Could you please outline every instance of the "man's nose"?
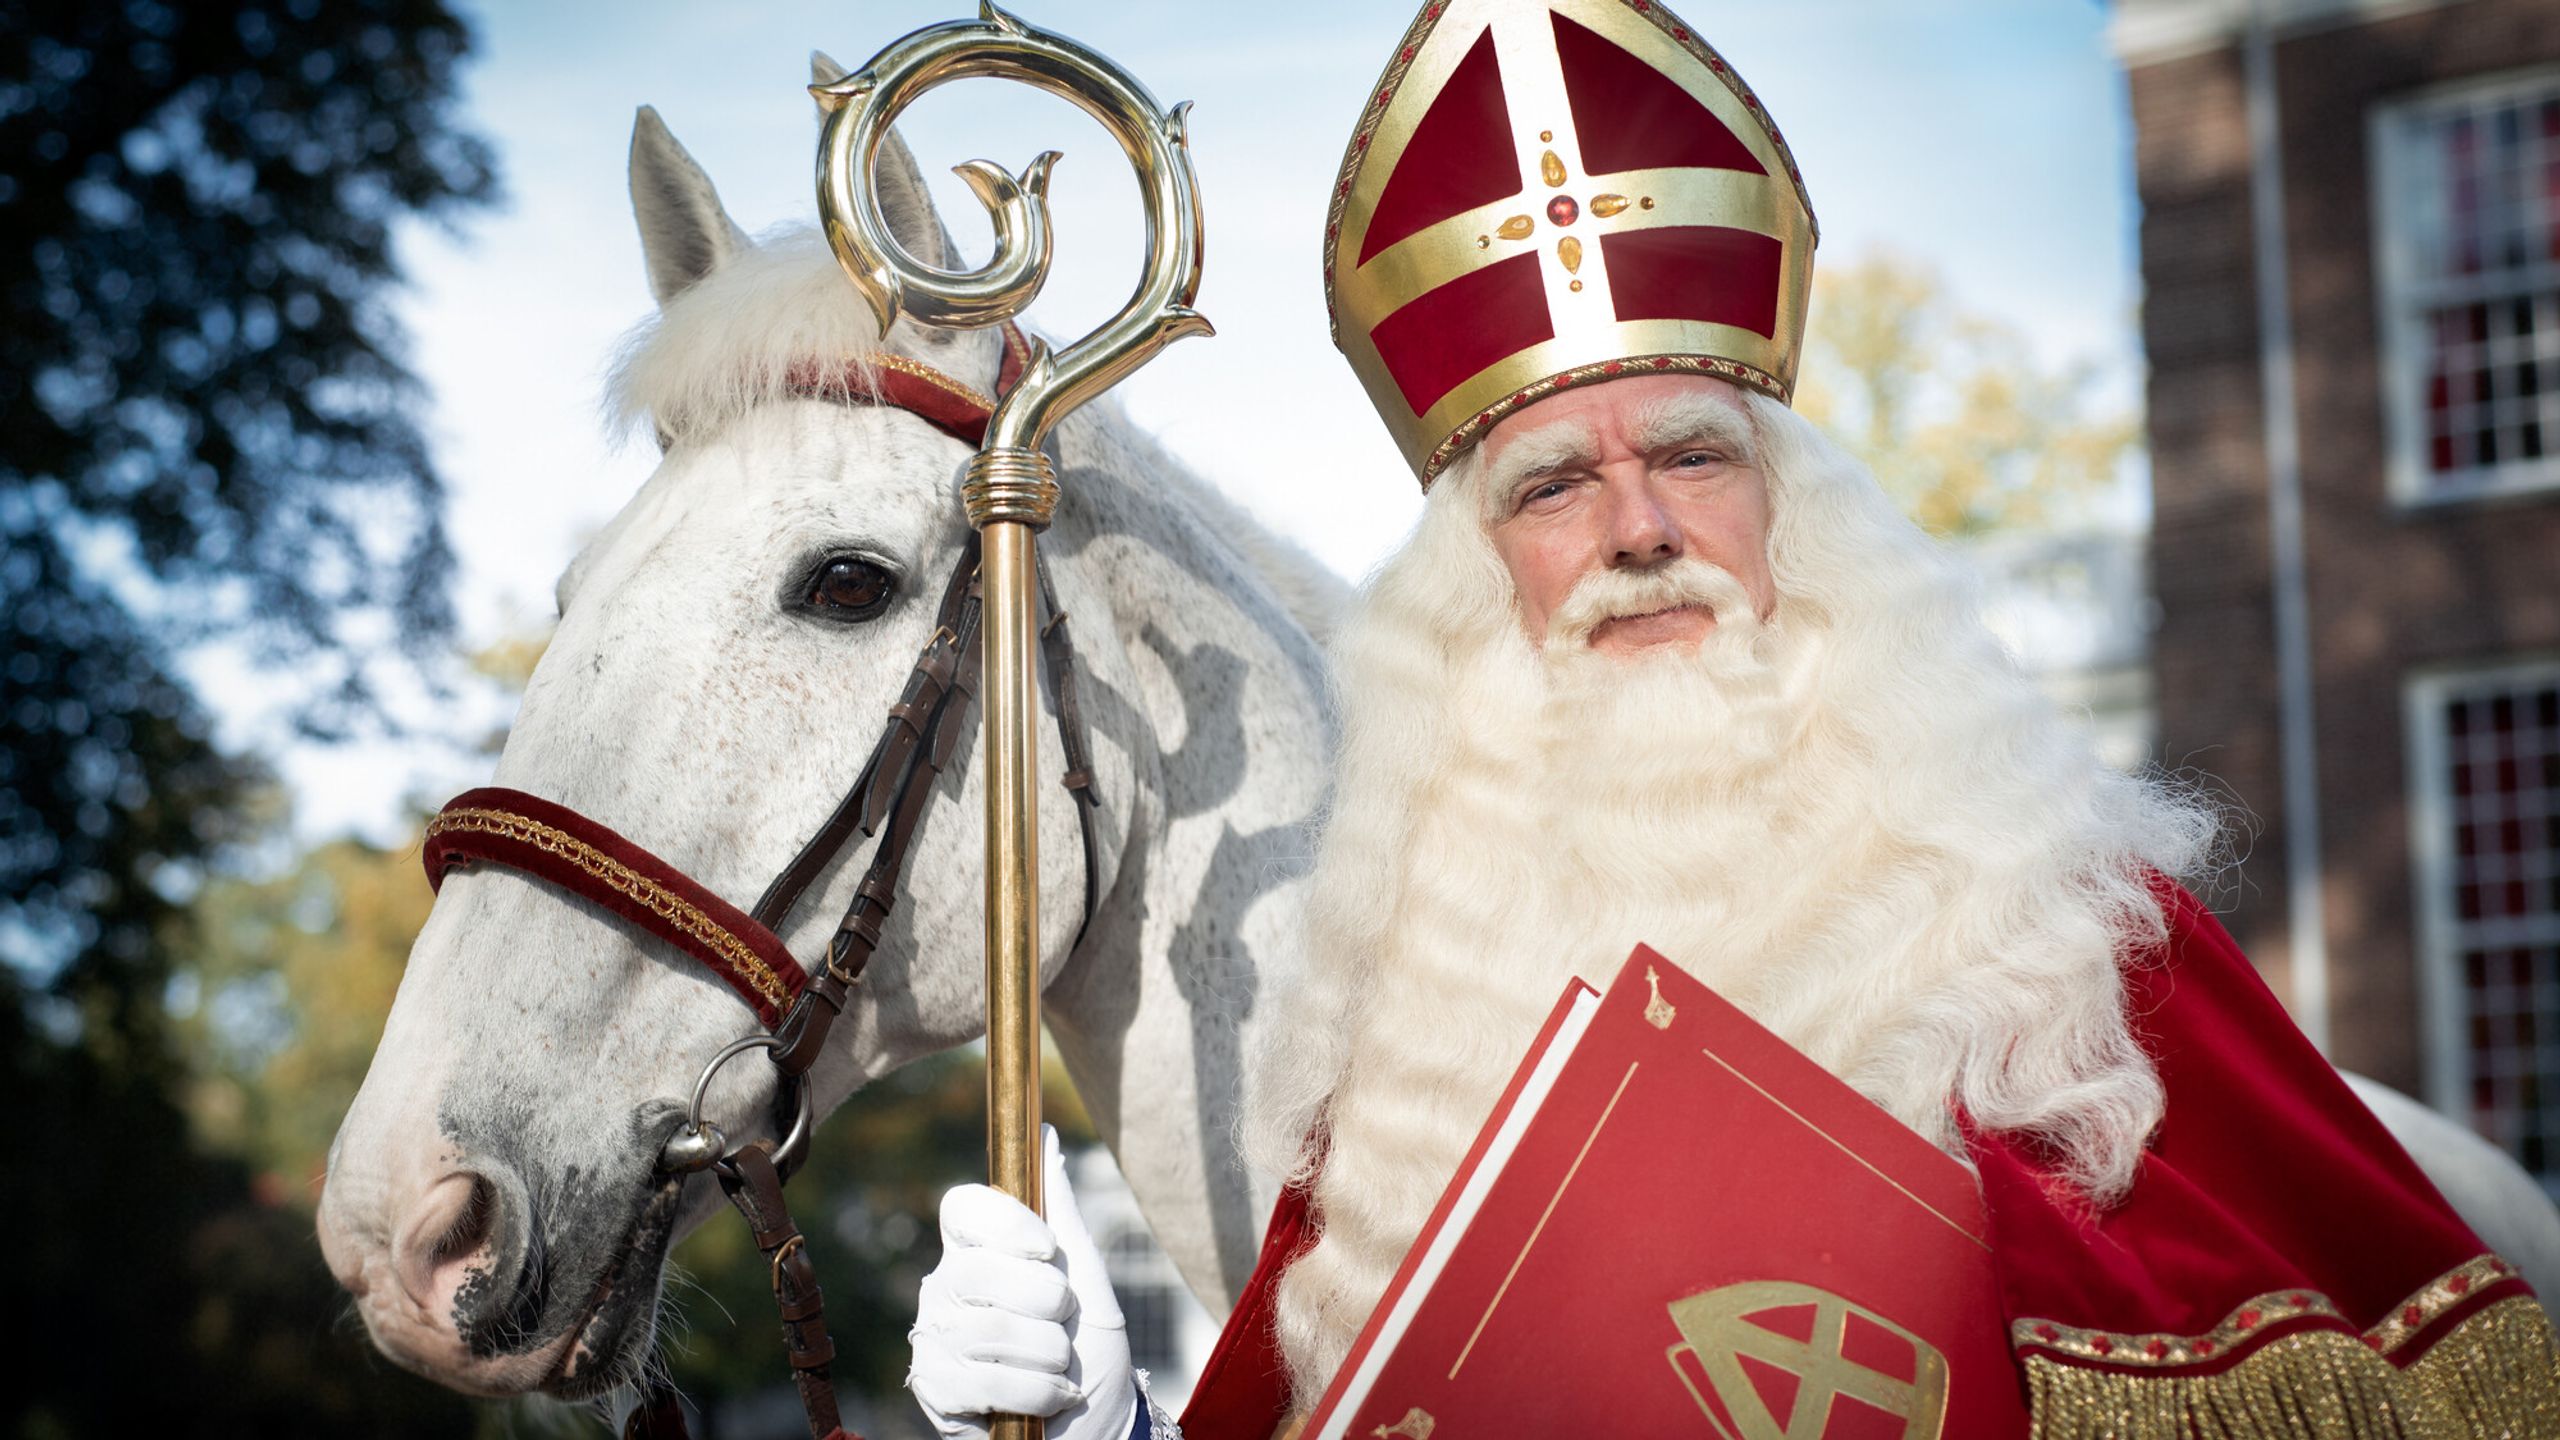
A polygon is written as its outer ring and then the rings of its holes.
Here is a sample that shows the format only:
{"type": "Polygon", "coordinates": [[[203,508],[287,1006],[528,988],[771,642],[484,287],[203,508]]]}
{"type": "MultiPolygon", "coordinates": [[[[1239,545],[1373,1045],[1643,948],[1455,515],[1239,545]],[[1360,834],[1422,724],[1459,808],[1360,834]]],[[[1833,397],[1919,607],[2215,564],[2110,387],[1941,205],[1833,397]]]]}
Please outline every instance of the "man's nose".
{"type": "Polygon", "coordinates": [[[1618,567],[1651,567],[1680,557],[1683,543],[1680,529],[1650,485],[1640,478],[1612,482],[1605,487],[1611,564],[1618,567]]]}

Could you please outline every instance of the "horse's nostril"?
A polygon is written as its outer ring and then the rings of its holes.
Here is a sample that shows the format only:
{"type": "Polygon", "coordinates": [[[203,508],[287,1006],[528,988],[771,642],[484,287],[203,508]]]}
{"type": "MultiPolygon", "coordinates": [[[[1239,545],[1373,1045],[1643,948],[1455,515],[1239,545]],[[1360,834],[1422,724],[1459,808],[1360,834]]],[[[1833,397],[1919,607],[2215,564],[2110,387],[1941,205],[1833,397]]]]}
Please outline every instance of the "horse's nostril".
{"type": "Polygon", "coordinates": [[[464,1209],[451,1228],[434,1246],[432,1259],[441,1261],[472,1256],[486,1248],[495,1214],[496,1200],[494,1188],[485,1177],[473,1174],[468,1176],[470,1190],[464,1209]]]}
{"type": "Polygon", "coordinates": [[[456,1301],[475,1276],[485,1275],[495,1262],[495,1237],[501,1220],[498,1190],[486,1176],[469,1170],[447,1173],[421,1193],[394,1243],[393,1266],[409,1298],[425,1313],[451,1324],[456,1301]]]}

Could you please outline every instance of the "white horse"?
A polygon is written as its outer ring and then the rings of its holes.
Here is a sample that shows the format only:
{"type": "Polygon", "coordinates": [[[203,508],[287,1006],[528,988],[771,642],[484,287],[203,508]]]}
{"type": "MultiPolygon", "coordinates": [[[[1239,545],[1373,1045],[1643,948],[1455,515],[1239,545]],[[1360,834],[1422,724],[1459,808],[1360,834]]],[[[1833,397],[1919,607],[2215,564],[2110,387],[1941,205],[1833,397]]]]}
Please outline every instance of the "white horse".
{"type": "MultiPolygon", "coordinates": [[[[885,351],[991,388],[1000,346],[993,332],[878,331],[814,236],[750,245],[689,156],[645,109],[633,137],[631,184],[660,317],[619,371],[617,403],[668,438],[664,464],[561,579],[559,629],[530,684],[496,778],[602,820],[738,902],[756,894],[847,787],[931,624],[936,592],[967,537],[953,487],[967,448],[908,413],[793,397],[794,362],[885,351]],[[875,607],[813,606],[813,577],[837,559],[892,591],[875,607]]],[[[1224,1313],[1250,1270],[1270,1196],[1251,1183],[1231,1141],[1243,1029],[1294,928],[1305,826],[1323,797],[1329,742],[1318,638],[1344,595],[1340,582],[1173,463],[1106,402],[1069,421],[1058,435],[1066,500],[1042,544],[1079,637],[1099,796],[1099,910],[1075,945],[1084,858],[1066,797],[1051,787],[1041,810],[1045,1011],[1069,1071],[1161,1242],[1211,1313],[1224,1313]]],[[[373,1066],[335,1144],[319,1223],[324,1247],[381,1348],[405,1365],[469,1392],[593,1396],[634,1375],[648,1352],[665,1249],[716,1206],[710,1182],[659,1177],[656,1156],[705,1057],[756,1026],[746,1007],[692,962],[596,907],[498,868],[453,873],[418,940],[373,1066]]],[[[979,1035],[979,815],[974,743],[963,743],[928,813],[884,942],[815,1075],[820,1113],[889,1069],[979,1035]]],[[[2375,1104],[2489,1241],[2546,1284],[2560,1287],[2560,1224],[2527,1176],[2451,1123],[2384,1091],[2375,1104]]],[[[911,253],[949,264],[949,243],[903,148],[881,163],[888,206],[911,253]]],[[[800,956],[817,956],[861,871],[861,847],[833,867],[785,937],[800,956]]],[[[723,1070],[710,1113],[733,1136],[765,1132],[773,1094],[757,1065],[723,1070]]],[[[1056,737],[1043,727],[1043,774],[1061,773],[1056,737]]]]}
{"type": "MultiPolygon", "coordinates": [[[[904,411],[790,397],[793,363],[883,350],[867,308],[813,235],[752,246],[654,113],[642,111],[633,139],[632,188],[660,318],[620,367],[617,403],[669,439],[662,466],[562,577],[559,628],[527,688],[496,782],[564,803],[628,836],[736,903],[753,898],[852,782],[930,628],[940,588],[969,536],[955,493],[966,446],[904,411]],[[812,606],[813,578],[838,559],[894,592],[874,609],[812,606]]],[[[1223,1311],[1251,1269],[1271,1195],[1249,1183],[1228,1126],[1263,963],[1292,931],[1305,828],[1322,798],[1329,742],[1318,634],[1346,588],[1312,559],[1261,530],[1102,403],[1072,416],[1056,436],[1065,501],[1041,544],[1079,641],[1081,701],[1095,743],[1100,906],[1074,952],[1085,861],[1067,794],[1049,785],[1041,809],[1045,1013],[1064,1063],[1164,1247],[1204,1303],[1223,1311]]],[[[630,1375],[647,1349],[665,1247],[717,1204],[709,1179],[661,1180],[652,1166],[704,1059],[757,1023],[695,963],[591,905],[497,868],[454,872],[419,937],[372,1068],[335,1142],[320,1218],[322,1244],[381,1348],[409,1367],[472,1392],[593,1394],[630,1375]]],[[[886,936],[814,1076],[821,1115],[872,1078],[981,1034],[980,815],[974,720],[924,818],[886,936]]],[[[992,392],[1002,344],[994,331],[935,332],[899,323],[884,348],[992,392]]],[[[886,202],[910,254],[955,264],[910,157],[898,147],[881,162],[886,202]]],[[[861,876],[865,846],[828,870],[784,935],[796,956],[817,957],[861,876]]],[[[709,1108],[730,1136],[767,1133],[773,1089],[760,1064],[723,1069],[709,1108]]],[[[1043,775],[1063,772],[1055,734],[1043,727],[1043,775]]]]}

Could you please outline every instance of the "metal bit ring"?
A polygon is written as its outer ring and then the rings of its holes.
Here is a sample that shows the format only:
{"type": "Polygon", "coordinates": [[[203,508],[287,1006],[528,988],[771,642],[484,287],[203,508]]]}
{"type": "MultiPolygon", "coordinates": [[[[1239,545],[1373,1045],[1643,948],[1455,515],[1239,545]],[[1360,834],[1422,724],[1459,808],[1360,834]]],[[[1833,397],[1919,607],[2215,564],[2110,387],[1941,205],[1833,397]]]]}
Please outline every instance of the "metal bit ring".
{"type": "MultiPolygon", "coordinates": [[[[743,1037],[719,1050],[700,1073],[688,1100],[684,1125],[663,1143],[658,1166],[663,1173],[682,1174],[705,1169],[735,1153],[721,1127],[705,1118],[704,1107],[709,1085],[721,1068],[736,1056],[755,1049],[778,1050],[782,1042],[775,1035],[760,1033],[743,1037]]],[[[811,1087],[803,1079],[785,1081],[797,1092],[794,1122],[778,1146],[774,1157],[776,1166],[786,1171],[795,1167],[810,1138],[814,1123],[814,1105],[811,1087]]]]}

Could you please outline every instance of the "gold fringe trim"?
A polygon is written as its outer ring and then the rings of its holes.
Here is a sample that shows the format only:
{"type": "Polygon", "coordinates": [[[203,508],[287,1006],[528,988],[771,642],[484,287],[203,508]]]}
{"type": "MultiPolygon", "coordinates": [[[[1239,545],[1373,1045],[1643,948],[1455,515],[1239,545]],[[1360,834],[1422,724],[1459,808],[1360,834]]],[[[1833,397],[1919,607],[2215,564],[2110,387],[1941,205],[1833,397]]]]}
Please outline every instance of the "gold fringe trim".
{"type": "Polygon", "coordinates": [[[2093,1369],[2032,1352],[2021,1356],[2035,1440],[2489,1440],[2529,1440],[2560,1435],[2560,1352],[2547,1314],[2532,1296],[2519,1295],[2488,1306],[2463,1320],[2405,1369],[2395,1366],[2366,1338],[2327,1328],[2278,1338],[2219,1374],[2093,1369]]]}
{"type": "MultiPolygon", "coordinates": [[[[2124,1367],[2182,1369],[2230,1355],[2266,1330],[2306,1317],[2330,1322],[2335,1328],[2355,1328],[2324,1294],[2307,1289],[2269,1292],[2241,1302],[2212,1330],[2199,1335],[2118,1332],[2070,1326],[2053,1320],[2024,1318],[2011,1322],[2011,1342],[2019,1350],[2040,1349],[2089,1364],[2124,1367]]],[[[2479,1290],[2518,1277],[2514,1268],[2497,1255],[2485,1253],[2458,1265],[2414,1292],[2365,1334],[2365,1344],[2387,1357],[2394,1354],[2479,1290]]]]}

